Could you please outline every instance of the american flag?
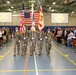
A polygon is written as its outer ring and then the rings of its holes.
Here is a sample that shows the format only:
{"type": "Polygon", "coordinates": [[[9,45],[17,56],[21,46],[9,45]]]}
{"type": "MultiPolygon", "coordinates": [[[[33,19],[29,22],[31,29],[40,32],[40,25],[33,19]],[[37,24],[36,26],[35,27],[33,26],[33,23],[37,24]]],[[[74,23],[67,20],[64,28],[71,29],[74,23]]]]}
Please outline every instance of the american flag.
{"type": "Polygon", "coordinates": [[[25,24],[24,12],[24,3],[22,6],[21,18],[20,27],[20,34],[24,33],[25,29],[24,23],[25,24]]]}
{"type": "Polygon", "coordinates": [[[32,21],[31,30],[35,31],[35,25],[34,16],[34,12],[32,7],[32,21]]]}
{"type": "MultiPolygon", "coordinates": [[[[25,24],[31,24],[32,22],[32,13],[30,12],[25,12],[25,24]]],[[[38,24],[39,22],[39,12],[34,12],[34,18],[35,24],[38,24]]]]}

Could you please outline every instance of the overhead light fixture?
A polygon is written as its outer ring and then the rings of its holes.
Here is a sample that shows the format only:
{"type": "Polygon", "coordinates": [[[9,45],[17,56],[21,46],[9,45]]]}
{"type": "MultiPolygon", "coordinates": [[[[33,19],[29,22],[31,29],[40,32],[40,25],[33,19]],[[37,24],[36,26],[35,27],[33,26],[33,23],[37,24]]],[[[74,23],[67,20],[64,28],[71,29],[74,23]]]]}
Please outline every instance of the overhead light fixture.
{"type": "Polygon", "coordinates": [[[8,11],[12,11],[9,7],[8,11]]]}
{"type": "Polygon", "coordinates": [[[64,0],[64,3],[67,4],[68,2],[68,0],[64,0]]]}
{"type": "Polygon", "coordinates": [[[16,11],[14,11],[12,12],[16,13],[16,11]]]}
{"type": "Polygon", "coordinates": [[[49,7],[49,9],[50,11],[52,7],[49,7]]]}
{"type": "Polygon", "coordinates": [[[56,10],[53,9],[50,11],[54,12],[56,10]]]}
{"type": "Polygon", "coordinates": [[[75,13],[73,10],[72,13],[75,13]]]}
{"type": "Polygon", "coordinates": [[[57,3],[55,2],[51,3],[54,5],[57,3]]]}
{"type": "Polygon", "coordinates": [[[64,0],[65,5],[66,4],[74,2],[74,0],[64,0]]]}
{"type": "Polygon", "coordinates": [[[12,5],[11,8],[14,8],[12,5]]]}
{"type": "Polygon", "coordinates": [[[7,1],[7,4],[10,4],[10,1],[7,1]]]}
{"type": "Polygon", "coordinates": [[[16,11],[13,11],[13,13],[16,13],[16,11]]]}
{"type": "Polygon", "coordinates": [[[73,0],[69,0],[70,3],[75,1],[73,0]]]}

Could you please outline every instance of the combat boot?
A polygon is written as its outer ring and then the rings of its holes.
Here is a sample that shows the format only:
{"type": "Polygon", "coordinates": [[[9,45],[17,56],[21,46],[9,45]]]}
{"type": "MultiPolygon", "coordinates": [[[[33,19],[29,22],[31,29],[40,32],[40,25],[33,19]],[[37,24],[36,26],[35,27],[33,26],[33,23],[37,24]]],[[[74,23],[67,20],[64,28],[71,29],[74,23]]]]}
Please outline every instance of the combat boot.
{"type": "Polygon", "coordinates": [[[47,51],[47,56],[49,56],[50,52],[51,51],[47,51]]]}
{"type": "Polygon", "coordinates": [[[12,56],[16,56],[16,45],[14,48],[14,55],[12,56]]]}
{"type": "Polygon", "coordinates": [[[31,56],[34,54],[31,52],[30,55],[31,56]]]}
{"type": "Polygon", "coordinates": [[[39,51],[39,56],[42,55],[41,51],[39,51]]]}
{"type": "Polygon", "coordinates": [[[26,55],[26,51],[24,51],[24,55],[26,55]]]}
{"type": "Polygon", "coordinates": [[[12,55],[15,57],[16,55],[17,54],[12,55]]]}
{"type": "Polygon", "coordinates": [[[16,54],[19,55],[19,52],[16,54]]]}

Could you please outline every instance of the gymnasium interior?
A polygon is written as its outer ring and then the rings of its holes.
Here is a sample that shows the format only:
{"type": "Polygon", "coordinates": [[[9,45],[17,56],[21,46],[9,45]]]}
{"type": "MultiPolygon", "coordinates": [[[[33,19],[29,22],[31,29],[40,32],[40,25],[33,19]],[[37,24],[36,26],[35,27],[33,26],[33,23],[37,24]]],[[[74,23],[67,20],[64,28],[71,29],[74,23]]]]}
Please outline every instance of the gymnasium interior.
{"type": "MultiPolygon", "coordinates": [[[[0,0],[0,75],[76,75],[76,0],[0,0]],[[18,27],[18,30],[20,30],[22,26],[25,26],[27,32],[28,38],[27,50],[25,55],[21,55],[22,47],[22,46],[21,42],[19,46],[18,46],[20,49],[20,53],[16,55],[14,55],[15,37],[14,32],[15,34],[15,27],[18,27]],[[40,43],[38,47],[37,44],[37,40],[34,41],[36,42],[35,46],[35,50],[31,56],[30,53],[31,49],[30,44],[31,44],[30,37],[31,34],[28,32],[30,31],[32,26],[35,25],[34,27],[38,30],[39,24],[42,25],[42,29],[39,31],[43,31],[44,34],[41,36],[43,37],[42,44],[40,43]],[[51,47],[49,55],[47,53],[46,37],[48,28],[50,29],[51,39],[52,40],[51,43],[50,47],[51,47]],[[41,55],[39,55],[39,46],[42,47],[41,55]],[[62,32],[58,34],[58,31],[60,31],[62,32]],[[39,7],[43,6],[42,7],[42,8],[39,7]],[[5,35],[4,33],[5,30],[5,35]]],[[[36,39],[39,37],[40,36],[36,36],[36,39]]]]}

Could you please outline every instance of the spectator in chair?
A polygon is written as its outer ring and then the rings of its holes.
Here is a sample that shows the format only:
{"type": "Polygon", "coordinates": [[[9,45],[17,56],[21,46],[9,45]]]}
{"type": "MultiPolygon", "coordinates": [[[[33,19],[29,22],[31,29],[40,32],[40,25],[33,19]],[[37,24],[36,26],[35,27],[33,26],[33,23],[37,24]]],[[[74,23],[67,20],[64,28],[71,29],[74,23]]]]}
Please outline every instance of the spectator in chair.
{"type": "Polygon", "coordinates": [[[2,43],[3,39],[2,34],[2,30],[0,28],[0,43],[2,43]]]}
{"type": "Polygon", "coordinates": [[[68,34],[67,41],[67,45],[68,47],[72,47],[72,44],[71,43],[73,40],[74,35],[72,31],[70,29],[70,33],[68,34]]]}
{"type": "Polygon", "coordinates": [[[75,37],[76,35],[76,29],[75,27],[74,32],[73,30],[75,37]]]}
{"type": "Polygon", "coordinates": [[[62,29],[60,27],[57,32],[56,38],[57,36],[57,42],[60,43],[61,43],[62,33],[62,29]]]}

